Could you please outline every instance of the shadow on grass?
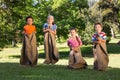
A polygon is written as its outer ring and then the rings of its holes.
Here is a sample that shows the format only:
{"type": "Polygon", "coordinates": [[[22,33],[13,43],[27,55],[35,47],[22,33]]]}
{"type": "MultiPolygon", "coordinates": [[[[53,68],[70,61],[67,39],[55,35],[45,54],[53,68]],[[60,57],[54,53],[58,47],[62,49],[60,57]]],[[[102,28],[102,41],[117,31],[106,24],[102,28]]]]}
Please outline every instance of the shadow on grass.
{"type": "MultiPolygon", "coordinates": [[[[107,49],[109,54],[120,54],[120,45],[114,43],[110,43],[108,44],[107,45],[107,49]]],[[[92,48],[92,46],[83,46],[82,45],[81,50],[83,57],[93,57],[92,48]]],[[[60,47],[59,49],[60,59],[67,59],[69,55],[69,48],[67,47],[60,47]]],[[[39,51],[38,58],[42,58],[45,59],[45,53],[43,51],[43,49],[39,51]]],[[[13,56],[8,56],[11,57],[20,58],[20,55],[11,55],[13,56]]]]}
{"type": "Polygon", "coordinates": [[[109,54],[120,54],[120,45],[119,45],[116,43],[111,43],[107,44],[107,49],[109,54]]]}
{"type": "Polygon", "coordinates": [[[1,67],[0,65],[0,75],[1,73],[0,78],[2,80],[9,80],[7,79],[12,80],[89,80],[87,79],[96,80],[119,80],[120,78],[119,74],[120,72],[120,68],[108,68],[108,70],[103,72],[99,71],[97,71],[90,68],[93,66],[89,65],[87,69],[79,69],[75,70],[67,69],[68,68],[64,65],[46,65],[40,64],[34,67],[24,66],[22,66],[17,63],[0,63],[1,67]]]}
{"type": "MultiPolygon", "coordinates": [[[[69,53],[69,51],[68,47],[63,47],[59,48],[60,52],[59,50],[60,59],[68,59],[69,53]]],[[[86,48],[82,47],[81,50],[81,54],[82,52],[83,57],[93,57],[92,50],[92,48],[90,47],[84,47],[86,48]]],[[[41,54],[40,51],[38,57],[41,58],[45,59],[43,58],[45,58],[45,53],[42,52],[41,54]]]]}

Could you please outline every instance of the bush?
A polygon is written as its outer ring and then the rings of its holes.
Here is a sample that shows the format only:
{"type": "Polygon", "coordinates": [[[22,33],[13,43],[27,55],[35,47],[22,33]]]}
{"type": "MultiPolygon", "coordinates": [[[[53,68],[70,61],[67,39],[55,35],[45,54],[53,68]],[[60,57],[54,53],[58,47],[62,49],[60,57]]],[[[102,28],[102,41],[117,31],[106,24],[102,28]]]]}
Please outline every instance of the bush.
{"type": "Polygon", "coordinates": [[[82,31],[81,35],[81,39],[82,39],[84,45],[87,45],[92,43],[92,36],[94,32],[93,27],[93,25],[89,24],[88,24],[85,29],[86,30],[82,31]]]}

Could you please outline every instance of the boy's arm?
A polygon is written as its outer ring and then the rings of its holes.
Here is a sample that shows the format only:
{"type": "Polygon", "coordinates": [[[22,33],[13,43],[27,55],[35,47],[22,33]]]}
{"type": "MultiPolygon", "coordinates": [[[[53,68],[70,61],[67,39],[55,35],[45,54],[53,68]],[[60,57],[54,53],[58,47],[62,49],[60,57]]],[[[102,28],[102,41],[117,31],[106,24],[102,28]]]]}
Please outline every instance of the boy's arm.
{"type": "Polygon", "coordinates": [[[107,41],[104,39],[99,38],[101,37],[96,38],[98,39],[98,43],[99,42],[105,43],[107,41]]]}

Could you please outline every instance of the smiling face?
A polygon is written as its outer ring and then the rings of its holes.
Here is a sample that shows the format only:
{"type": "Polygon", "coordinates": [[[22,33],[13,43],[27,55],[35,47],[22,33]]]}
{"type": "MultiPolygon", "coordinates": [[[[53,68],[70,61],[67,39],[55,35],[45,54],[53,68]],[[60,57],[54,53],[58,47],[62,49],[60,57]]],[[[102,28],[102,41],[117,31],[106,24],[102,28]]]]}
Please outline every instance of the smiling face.
{"type": "Polygon", "coordinates": [[[47,22],[49,23],[47,24],[52,24],[54,21],[54,17],[52,16],[48,16],[47,22]]]}
{"type": "Polygon", "coordinates": [[[33,19],[32,18],[28,18],[27,21],[27,22],[28,25],[32,25],[33,23],[33,19]]]}
{"type": "Polygon", "coordinates": [[[99,33],[102,31],[102,26],[100,24],[96,24],[95,27],[95,31],[99,33]]]}

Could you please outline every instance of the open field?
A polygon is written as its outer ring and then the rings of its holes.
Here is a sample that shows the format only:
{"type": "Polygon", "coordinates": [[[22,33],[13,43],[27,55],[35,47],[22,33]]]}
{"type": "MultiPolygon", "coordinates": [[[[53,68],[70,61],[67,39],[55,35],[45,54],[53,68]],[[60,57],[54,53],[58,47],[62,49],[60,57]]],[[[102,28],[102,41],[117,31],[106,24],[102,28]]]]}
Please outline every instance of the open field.
{"type": "Polygon", "coordinates": [[[115,43],[119,40],[118,39],[114,39],[114,40],[109,43],[111,44],[108,44],[109,60],[110,58],[109,66],[108,70],[104,72],[98,71],[93,70],[93,61],[92,48],[89,44],[89,46],[82,46],[81,51],[82,49],[82,53],[84,57],[84,58],[88,64],[88,65],[87,69],[71,70],[67,69],[66,67],[68,64],[68,58],[69,50],[66,44],[58,44],[60,55],[61,56],[59,61],[54,65],[44,65],[42,64],[44,60],[45,56],[43,49],[43,45],[38,48],[39,52],[39,56],[38,65],[34,67],[22,66],[19,64],[20,54],[20,47],[18,48],[6,48],[1,51],[0,52],[0,80],[119,80],[120,78],[119,73],[120,75],[120,45],[118,45],[115,43]]]}

